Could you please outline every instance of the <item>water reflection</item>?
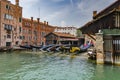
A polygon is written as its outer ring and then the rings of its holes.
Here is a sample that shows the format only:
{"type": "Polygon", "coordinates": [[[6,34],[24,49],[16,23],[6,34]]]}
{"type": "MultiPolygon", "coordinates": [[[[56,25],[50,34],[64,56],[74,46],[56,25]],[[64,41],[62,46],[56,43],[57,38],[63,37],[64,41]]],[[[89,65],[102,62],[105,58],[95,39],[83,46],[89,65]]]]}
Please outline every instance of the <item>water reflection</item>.
{"type": "Polygon", "coordinates": [[[95,70],[94,76],[90,79],[93,80],[120,80],[120,75],[119,77],[120,71],[120,67],[119,66],[105,65],[96,65],[95,68],[94,72],[95,70]]]}

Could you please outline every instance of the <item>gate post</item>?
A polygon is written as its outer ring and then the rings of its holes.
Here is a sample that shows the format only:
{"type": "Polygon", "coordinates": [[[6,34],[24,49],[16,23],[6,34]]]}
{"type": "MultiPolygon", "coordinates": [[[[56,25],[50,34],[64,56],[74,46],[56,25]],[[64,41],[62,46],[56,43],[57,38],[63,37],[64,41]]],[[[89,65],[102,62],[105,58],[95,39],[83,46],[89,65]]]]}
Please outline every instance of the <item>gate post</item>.
{"type": "Polygon", "coordinates": [[[104,64],[104,55],[103,42],[104,44],[103,37],[103,33],[101,31],[100,33],[96,33],[96,46],[95,44],[96,50],[96,63],[99,64],[104,64]]]}

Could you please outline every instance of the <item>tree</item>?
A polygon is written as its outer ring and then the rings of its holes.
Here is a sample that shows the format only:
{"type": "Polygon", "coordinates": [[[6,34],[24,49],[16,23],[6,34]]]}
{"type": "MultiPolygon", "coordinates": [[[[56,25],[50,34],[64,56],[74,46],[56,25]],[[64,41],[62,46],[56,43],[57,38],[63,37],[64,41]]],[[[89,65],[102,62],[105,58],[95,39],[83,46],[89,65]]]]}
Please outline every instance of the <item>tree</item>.
{"type": "Polygon", "coordinates": [[[82,32],[78,29],[77,30],[77,37],[83,37],[83,36],[82,32]]]}

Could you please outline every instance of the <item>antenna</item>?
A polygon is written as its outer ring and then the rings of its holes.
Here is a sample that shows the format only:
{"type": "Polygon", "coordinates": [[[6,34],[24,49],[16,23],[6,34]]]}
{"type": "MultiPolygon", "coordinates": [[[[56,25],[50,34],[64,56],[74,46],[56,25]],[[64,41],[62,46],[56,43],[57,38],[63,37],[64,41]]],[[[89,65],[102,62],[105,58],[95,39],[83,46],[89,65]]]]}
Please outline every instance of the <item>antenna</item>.
{"type": "Polygon", "coordinates": [[[38,16],[40,19],[40,6],[38,9],[38,16]]]}

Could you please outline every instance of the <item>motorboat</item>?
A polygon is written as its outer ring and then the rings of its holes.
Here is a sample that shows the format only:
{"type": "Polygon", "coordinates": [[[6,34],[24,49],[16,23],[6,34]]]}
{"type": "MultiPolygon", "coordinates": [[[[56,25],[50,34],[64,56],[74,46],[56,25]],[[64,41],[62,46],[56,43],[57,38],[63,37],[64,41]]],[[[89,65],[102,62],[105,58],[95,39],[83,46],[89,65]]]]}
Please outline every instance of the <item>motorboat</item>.
{"type": "Polygon", "coordinates": [[[74,46],[70,48],[70,53],[73,53],[81,51],[80,50],[80,48],[78,47],[74,47],[74,46]]]}
{"type": "Polygon", "coordinates": [[[94,49],[89,49],[88,48],[87,53],[89,57],[87,58],[94,60],[96,60],[96,50],[94,49]]]}

